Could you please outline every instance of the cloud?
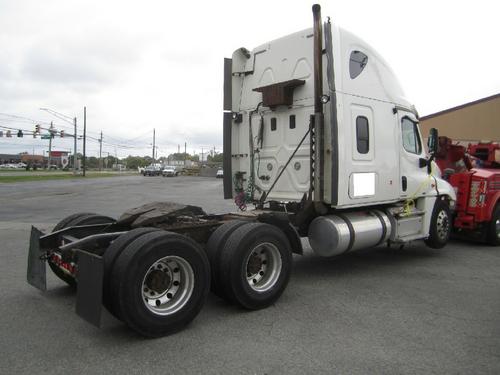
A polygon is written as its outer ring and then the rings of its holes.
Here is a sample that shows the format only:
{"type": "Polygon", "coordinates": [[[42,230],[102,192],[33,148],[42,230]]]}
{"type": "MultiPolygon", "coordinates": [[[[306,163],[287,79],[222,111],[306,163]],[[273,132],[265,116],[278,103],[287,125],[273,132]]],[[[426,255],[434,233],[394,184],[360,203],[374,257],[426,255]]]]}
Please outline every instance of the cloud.
{"type": "MultiPolygon", "coordinates": [[[[151,0],[145,3],[107,0],[50,0],[0,0],[0,112],[8,112],[46,121],[59,121],[38,109],[44,106],[77,118],[81,125],[83,106],[87,106],[88,129],[95,136],[102,130],[106,136],[128,141],[156,127],[158,141],[169,153],[171,148],[188,141],[188,149],[222,145],[222,58],[231,56],[232,51],[244,45],[251,49],[268,41],[311,26],[311,2],[306,0],[292,2],[284,0],[255,0],[251,5],[241,0],[212,2],[196,1],[187,3],[151,0]]],[[[323,4],[323,16],[332,16],[333,23],[351,30],[376,48],[392,66],[401,80],[402,85],[421,113],[425,114],[498,92],[500,81],[494,69],[485,71],[485,54],[491,62],[498,60],[500,52],[493,47],[500,32],[497,20],[497,3],[478,0],[472,5],[450,2],[432,2],[433,11],[429,13],[427,1],[417,4],[385,0],[360,2],[327,2],[323,4]],[[411,14],[411,17],[398,17],[382,9],[397,9],[400,14],[411,14]]],[[[149,152],[149,138],[132,141],[138,151],[122,149],[123,153],[149,152]]],[[[98,151],[98,142],[92,141],[87,148],[92,152],[98,151]]],[[[104,151],[115,152],[113,147],[105,144],[104,151]]],[[[71,147],[70,140],[57,140],[63,144],[71,147]]]]}
{"type": "Polygon", "coordinates": [[[37,83],[53,86],[69,86],[76,90],[96,90],[117,81],[124,73],[124,71],[132,69],[134,64],[140,60],[141,52],[147,47],[142,41],[135,38],[129,38],[106,31],[94,32],[84,36],[79,35],[52,40],[48,38],[36,40],[36,46],[25,53],[20,71],[22,78],[37,83]]]}

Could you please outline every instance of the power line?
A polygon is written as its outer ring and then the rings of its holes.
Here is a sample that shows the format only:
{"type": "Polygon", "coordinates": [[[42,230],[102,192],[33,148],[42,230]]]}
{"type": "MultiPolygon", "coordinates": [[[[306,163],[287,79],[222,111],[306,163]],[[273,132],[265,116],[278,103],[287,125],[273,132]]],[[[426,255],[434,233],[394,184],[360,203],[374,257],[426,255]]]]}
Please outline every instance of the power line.
{"type": "MultiPolygon", "coordinates": [[[[49,126],[52,124],[50,122],[34,120],[33,119],[25,118],[20,116],[7,114],[3,113],[0,113],[0,115],[1,115],[14,118],[15,119],[4,119],[0,118],[0,122],[12,124],[11,123],[19,122],[24,124],[29,123],[36,125],[43,124],[49,126]],[[26,119],[24,120],[20,120],[16,118],[26,119]]],[[[71,127],[64,125],[59,124],[61,123],[53,123],[59,128],[72,129],[71,127]]]]}
{"type": "MultiPolygon", "coordinates": [[[[139,139],[145,137],[151,133],[150,131],[130,139],[126,139],[113,136],[107,136],[108,139],[116,141],[114,142],[103,141],[108,145],[124,149],[140,149],[149,147],[148,143],[144,143],[144,146],[137,146],[129,144],[139,139]]],[[[0,118],[0,122],[12,122],[31,123],[35,125],[39,124],[50,125],[52,124],[49,122],[33,119],[23,116],[0,112],[0,116],[10,117],[9,120],[0,118]]],[[[40,108],[43,110],[48,112],[62,120],[72,124],[71,117],[67,116],[56,111],[45,108],[40,108]]],[[[73,130],[73,127],[72,127],[58,123],[53,124],[58,128],[63,128],[73,130]]],[[[33,132],[25,129],[5,127],[11,130],[21,130],[33,134],[33,132]]],[[[87,134],[87,138],[91,138],[98,142],[98,138],[89,136],[87,134]]],[[[92,131],[88,132],[99,136],[99,133],[92,131]]],[[[74,137],[74,134],[65,133],[69,136],[74,137]]],[[[77,135],[78,138],[82,137],[82,135],[77,135]]],[[[48,130],[47,128],[43,128],[41,129],[48,130]]]]}

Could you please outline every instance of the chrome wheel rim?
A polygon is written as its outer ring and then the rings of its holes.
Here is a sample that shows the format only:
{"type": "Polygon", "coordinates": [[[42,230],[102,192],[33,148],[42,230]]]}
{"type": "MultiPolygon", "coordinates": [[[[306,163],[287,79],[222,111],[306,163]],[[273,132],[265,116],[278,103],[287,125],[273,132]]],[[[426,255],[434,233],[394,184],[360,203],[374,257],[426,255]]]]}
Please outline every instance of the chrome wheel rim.
{"type": "Polygon", "coordinates": [[[249,254],[246,259],[245,268],[247,282],[251,289],[257,292],[265,292],[274,287],[278,280],[281,273],[282,265],[281,255],[277,247],[271,243],[262,243],[255,247],[249,254]]]}
{"type": "Polygon", "coordinates": [[[495,222],[496,235],[499,240],[500,238],[500,219],[497,219],[495,222]]]}
{"type": "Polygon", "coordinates": [[[194,287],[194,273],[190,264],[183,258],[176,256],[166,256],[153,263],[148,269],[143,279],[141,287],[142,299],[148,310],[157,315],[169,315],[175,313],[184,307],[191,297],[194,287]]]}
{"type": "Polygon", "coordinates": [[[438,237],[442,240],[446,240],[448,235],[449,229],[449,219],[447,213],[443,210],[439,212],[437,219],[437,233],[438,237]]]}

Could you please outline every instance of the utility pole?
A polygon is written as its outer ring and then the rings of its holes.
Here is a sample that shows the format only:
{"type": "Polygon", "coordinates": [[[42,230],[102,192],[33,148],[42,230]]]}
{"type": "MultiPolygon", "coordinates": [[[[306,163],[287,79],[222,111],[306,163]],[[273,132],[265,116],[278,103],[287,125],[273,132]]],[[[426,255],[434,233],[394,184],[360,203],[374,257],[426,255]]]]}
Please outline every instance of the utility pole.
{"type": "Polygon", "coordinates": [[[51,161],[51,150],[52,146],[53,128],[53,123],[51,120],[51,125],[49,131],[49,146],[48,163],[47,167],[50,171],[51,161]]]}
{"type": "Polygon", "coordinates": [[[185,141],[184,157],[184,168],[186,165],[187,151],[186,152],[187,144],[185,141]]]}
{"type": "Polygon", "coordinates": [[[83,175],[85,178],[86,172],[86,105],[84,108],[84,122],[83,141],[83,175]]]}
{"type": "Polygon", "coordinates": [[[73,163],[73,172],[76,176],[77,172],[77,119],[75,116],[73,120],[74,122],[74,144],[73,163]]]}
{"type": "Polygon", "coordinates": [[[100,139],[99,141],[100,145],[99,152],[99,171],[102,171],[102,149],[103,133],[101,129],[100,135],[100,139]]]}
{"type": "Polygon", "coordinates": [[[152,157],[153,161],[152,163],[154,166],[155,162],[155,129],[153,129],[153,140],[152,157]]]}
{"type": "Polygon", "coordinates": [[[202,146],[201,159],[201,164],[203,164],[204,154],[204,150],[202,146]]]}
{"type": "Polygon", "coordinates": [[[180,146],[178,143],[178,154],[180,154],[180,146]]]}

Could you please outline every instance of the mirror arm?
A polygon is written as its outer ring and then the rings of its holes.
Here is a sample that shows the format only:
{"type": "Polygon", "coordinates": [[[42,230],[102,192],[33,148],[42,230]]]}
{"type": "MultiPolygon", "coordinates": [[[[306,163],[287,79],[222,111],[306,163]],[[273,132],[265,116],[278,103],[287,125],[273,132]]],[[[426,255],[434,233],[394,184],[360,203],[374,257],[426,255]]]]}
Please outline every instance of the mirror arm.
{"type": "Polygon", "coordinates": [[[431,153],[429,159],[427,161],[427,172],[430,176],[432,172],[432,162],[434,161],[435,157],[435,152],[431,153]]]}

